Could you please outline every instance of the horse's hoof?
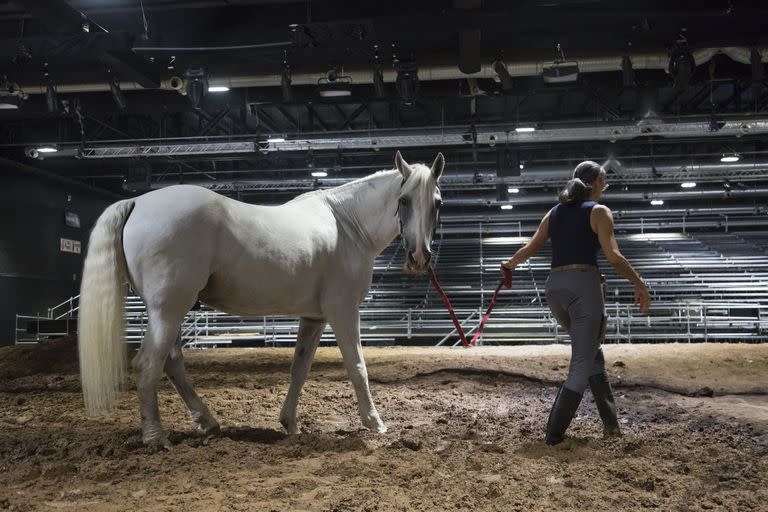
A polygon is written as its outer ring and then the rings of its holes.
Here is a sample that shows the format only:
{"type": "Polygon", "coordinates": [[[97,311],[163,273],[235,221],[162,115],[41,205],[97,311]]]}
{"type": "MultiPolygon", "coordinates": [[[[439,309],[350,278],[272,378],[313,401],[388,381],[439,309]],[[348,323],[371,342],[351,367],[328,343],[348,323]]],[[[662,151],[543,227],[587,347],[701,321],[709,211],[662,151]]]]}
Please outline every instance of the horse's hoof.
{"type": "Polygon", "coordinates": [[[286,417],[281,416],[279,420],[286,433],[289,435],[294,435],[298,434],[298,430],[297,425],[295,420],[292,421],[286,417]]]}
{"type": "Polygon", "coordinates": [[[212,436],[220,434],[221,429],[220,425],[215,420],[212,424],[205,427],[204,428],[201,424],[198,428],[199,432],[204,436],[212,436]]]}
{"type": "Polygon", "coordinates": [[[149,448],[155,451],[171,451],[173,448],[173,446],[169,439],[165,436],[161,438],[146,439],[142,442],[149,448]]]}

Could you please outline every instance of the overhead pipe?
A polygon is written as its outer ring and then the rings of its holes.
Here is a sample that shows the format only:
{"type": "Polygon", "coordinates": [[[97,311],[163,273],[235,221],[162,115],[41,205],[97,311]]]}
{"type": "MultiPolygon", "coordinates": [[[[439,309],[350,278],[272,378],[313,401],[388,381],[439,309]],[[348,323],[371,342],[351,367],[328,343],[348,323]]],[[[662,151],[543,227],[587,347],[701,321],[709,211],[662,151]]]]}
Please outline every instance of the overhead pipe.
{"type": "MultiPolygon", "coordinates": [[[[419,81],[436,81],[472,78],[479,79],[499,79],[492,62],[482,64],[479,72],[471,74],[463,74],[456,65],[427,65],[418,67],[419,81]]],[[[231,88],[260,87],[276,87],[281,85],[281,72],[235,76],[218,76],[213,73],[209,75],[209,85],[224,86],[231,88]]],[[[691,51],[697,66],[710,60],[714,55],[723,54],[740,63],[749,64],[752,47],[725,47],[721,48],[705,48],[691,51]]],[[[624,56],[570,59],[569,62],[577,62],[580,73],[607,72],[621,72],[624,56]]],[[[669,55],[664,53],[629,55],[633,69],[648,69],[667,70],[669,63],[669,55]]],[[[544,68],[553,66],[552,61],[526,61],[506,64],[507,71],[511,77],[535,76],[540,75],[544,68]]],[[[75,84],[57,84],[58,93],[94,92],[109,91],[108,83],[94,82],[75,84]]],[[[291,85],[316,85],[319,77],[324,76],[325,70],[318,72],[291,72],[291,85]]],[[[353,84],[373,84],[373,69],[345,69],[344,74],[350,77],[353,84]]],[[[162,81],[159,88],[166,90],[183,90],[183,80],[179,77],[172,77],[162,81]]],[[[28,94],[46,94],[46,84],[24,84],[21,89],[28,94]]],[[[383,82],[394,83],[398,74],[395,69],[382,70],[383,82]]],[[[121,82],[122,91],[137,90],[148,90],[134,82],[121,82]]],[[[768,48],[757,48],[763,62],[768,62],[768,48]]]]}

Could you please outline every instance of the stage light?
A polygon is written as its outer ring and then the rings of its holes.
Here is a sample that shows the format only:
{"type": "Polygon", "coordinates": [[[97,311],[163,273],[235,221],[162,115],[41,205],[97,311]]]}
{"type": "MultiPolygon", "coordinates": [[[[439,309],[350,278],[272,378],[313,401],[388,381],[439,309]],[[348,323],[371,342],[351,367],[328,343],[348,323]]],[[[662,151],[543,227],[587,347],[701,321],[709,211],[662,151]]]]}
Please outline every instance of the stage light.
{"type": "Polygon", "coordinates": [[[311,174],[312,177],[319,178],[327,177],[327,172],[322,170],[316,170],[318,171],[313,171],[311,174]]]}
{"type": "Polygon", "coordinates": [[[664,204],[664,201],[660,199],[652,199],[650,202],[651,205],[655,206],[659,206],[664,204]]]}
{"type": "Polygon", "coordinates": [[[520,192],[520,189],[518,188],[510,187],[509,189],[508,187],[508,192],[511,193],[516,194],[520,192]]]}
{"type": "Polygon", "coordinates": [[[286,139],[282,137],[271,137],[267,139],[268,144],[269,143],[280,143],[285,142],[286,139]]]}
{"type": "Polygon", "coordinates": [[[688,189],[696,187],[696,183],[694,182],[684,182],[680,184],[681,188],[683,188],[688,189]]]}
{"type": "Polygon", "coordinates": [[[208,82],[207,71],[203,68],[191,68],[186,71],[185,76],[186,80],[185,83],[187,95],[194,109],[200,109],[203,97],[207,94],[209,87],[208,82]]]}
{"type": "Polygon", "coordinates": [[[515,128],[516,133],[528,133],[533,132],[535,131],[535,127],[531,126],[520,126],[515,128]]]}
{"type": "Polygon", "coordinates": [[[396,81],[396,88],[399,96],[403,104],[409,106],[414,104],[416,100],[419,88],[418,70],[415,62],[403,62],[401,61],[394,64],[397,72],[396,81]]]}
{"type": "Polygon", "coordinates": [[[127,105],[125,98],[116,80],[110,80],[109,86],[114,101],[119,110],[125,110],[127,105]]]}
{"type": "Polygon", "coordinates": [[[740,160],[740,156],[738,154],[732,153],[734,154],[723,154],[720,160],[721,162],[726,163],[732,163],[737,162],[740,160]]]}
{"type": "Polygon", "coordinates": [[[502,210],[509,210],[513,209],[513,205],[509,204],[504,204],[500,206],[501,211],[502,210]]]}
{"type": "Polygon", "coordinates": [[[500,80],[503,90],[507,91],[512,89],[514,85],[513,79],[508,71],[504,62],[500,61],[493,62],[493,68],[500,80]]]}
{"type": "Polygon", "coordinates": [[[45,146],[37,148],[38,153],[55,153],[59,150],[57,148],[50,146],[45,146]]]}
{"type": "Polygon", "coordinates": [[[52,83],[48,83],[46,89],[46,102],[47,108],[49,113],[54,113],[58,112],[58,103],[57,92],[55,87],[52,83]]]}
{"type": "Polygon", "coordinates": [[[208,88],[208,92],[214,93],[221,92],[227,92],[230,90],[229,87],[225,86],[209,86],[208,88]]]}

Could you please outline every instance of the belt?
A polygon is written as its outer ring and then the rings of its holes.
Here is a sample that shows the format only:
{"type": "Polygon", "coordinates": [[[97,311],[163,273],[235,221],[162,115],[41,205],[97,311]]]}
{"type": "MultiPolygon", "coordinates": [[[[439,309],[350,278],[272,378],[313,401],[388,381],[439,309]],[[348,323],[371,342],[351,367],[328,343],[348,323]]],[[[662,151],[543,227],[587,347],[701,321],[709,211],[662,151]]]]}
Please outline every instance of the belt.
{"type": "Polygon", "coordinates": [[[569,270],[586,270],[590,271],[599,272],[598,267],[592,265],[586,264],[570,264],[551,268],[550,272],[557,272],[569,270]]]}

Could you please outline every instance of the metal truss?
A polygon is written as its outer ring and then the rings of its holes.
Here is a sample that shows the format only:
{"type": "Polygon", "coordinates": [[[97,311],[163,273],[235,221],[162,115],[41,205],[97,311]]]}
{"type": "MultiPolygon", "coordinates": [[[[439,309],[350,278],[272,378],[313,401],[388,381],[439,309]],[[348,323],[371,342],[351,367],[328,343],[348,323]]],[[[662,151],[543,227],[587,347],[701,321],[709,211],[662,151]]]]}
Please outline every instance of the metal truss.
{"type": "Polygon", "coordinates": [[[131,146],[100,146],[86,147],[79,150],[79,157],[85,159],[123,158],[140,157],[159,157],[210,154],[251,153],[256,151],[256,146],[253,141],[246,142],[214,142],[179,144],[139,144],[131,146]]]}

